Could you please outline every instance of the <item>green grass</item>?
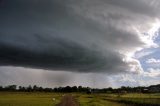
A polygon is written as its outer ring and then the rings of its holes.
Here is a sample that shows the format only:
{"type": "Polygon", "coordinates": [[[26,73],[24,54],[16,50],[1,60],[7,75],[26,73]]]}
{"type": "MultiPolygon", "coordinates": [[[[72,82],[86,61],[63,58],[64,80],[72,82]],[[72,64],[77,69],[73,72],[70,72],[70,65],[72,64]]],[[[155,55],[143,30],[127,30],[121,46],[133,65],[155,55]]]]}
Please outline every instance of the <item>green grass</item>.
{"type": "Polygon", "coordinates": [[[125,94],[120,97],[124,97],[137,98],[159,98],[160,100],[160,93],[154,93],[156,94],[152,93],[154,94],[150,94],[136,93],[127,93],[129,94],[125,94]]]}
{"type": "Polygon", "coordinates": [[[129,94],[125,94],[120,96],[113,94],[107,95],[103,95],[103,98],[106,98],[106,100],[114,101],[116,102],[128,104],[140,105],[145,106],[149,105],[150,106],[155,105],[160,106],[160,94],[156,93],[158,94],[144,94],[138,93],[140,94],[136,93],[127,93],[129,94]]]}
{"type": "Polygon", "coordinates": [[[58,103],[59,103],[62,96],[61,95],[63,94],[53,93],[41,93],[37,92],[33,93],[15,92],[0,92],[0,106],[54,106],[58,103]],[[53,102],[52,98],[56,98],[55,102],[54,100],[53,102]]]}
{"type": "MultiPolygon", "coordinates": [[[[160,94],[135,94],[137,93],[130,94],[126,94],[119,96],[116,94],[94,94],[76,93],[72,93],[72,94],[76,99],[79,102],[80,106],[134,106],[152,106],[157,105],[155,106],[160,106],[160,94]]],[[[52,93],[34,92],[30,93],[24,92],[0,92],[0,106],[54,106],[59,103],[61,99],[63,94],[61,93],[52,93]],[[51,99],[53,98],[57,99],[54,101],[51,99]]]]}
{"type": "Polygon", "coordinates": [[[120,103],[114,102],[109,101],[101,98],[101,95],[93,94],[89,95],[85,94],[78,94],[80,95],[76,95],[77,101],[79,101],[80,106],[127,106],[125,105],[120,103]]]}

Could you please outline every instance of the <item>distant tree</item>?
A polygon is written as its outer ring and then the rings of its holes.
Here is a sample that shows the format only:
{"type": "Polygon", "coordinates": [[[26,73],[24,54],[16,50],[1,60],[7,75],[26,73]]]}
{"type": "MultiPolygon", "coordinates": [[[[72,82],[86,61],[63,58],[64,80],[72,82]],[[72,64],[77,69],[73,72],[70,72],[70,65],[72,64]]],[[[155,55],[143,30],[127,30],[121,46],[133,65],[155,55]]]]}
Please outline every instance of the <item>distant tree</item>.
{"type": "Polygon", "coordinates": [[[66,86],[64,89],[64,92],[71,92],[72,90],[70,86],[66,86]]]}
{"type": "Polygon", "coordinates": [[[35,85],[33,87],[33,91],[39,91],[39,87],[35,85]]]}
{"type": "Polygon", "coordinates": [[[3,91],[3,86],[0,86],[0,91],[3,91]]]}
{"type": "Polygon", "coordinates": [[[38,90],[39,91],[44,91],[44,88],[43,87],[39,87],[38,90]]]}
{"type": "Polygon", "coordinates": [[[47,92],[52,92],[53,91],[52,88],[45,88],[44,91],[47,92]]]}
{"type": "Polygon", "coordinates": [[[82,92],[83,87],[82,86],[78,86],[78,91],[81,92],[82,92]]]}
{"type": "Polygon", "coordinates": [[[31,85],[29,85],[26,89],[27,92],[31,92],[33,90],[31,85]]]}
{"type": "Polygon", "coordinates": [[[22,91],[22,88],[24,87],[20,86],[18,88],[19,91],[22,91]]]}
{"type": "Polygon", "coordinates": [[[15,91],[17,86],[18,85],[9,85],[7,86],[3,89],[10,91],[15,91]]]}
{"type": "Polygon", "coordinates": [[[54,92],[58,92],[58,88],[54,88],[54,90],[53,88],[54,92]]]}
{"type": "Polygon", "coordinates": [[[72,92],[77,92],[78,90],[77,86],[73,86],[72,88],[72,92]]]}

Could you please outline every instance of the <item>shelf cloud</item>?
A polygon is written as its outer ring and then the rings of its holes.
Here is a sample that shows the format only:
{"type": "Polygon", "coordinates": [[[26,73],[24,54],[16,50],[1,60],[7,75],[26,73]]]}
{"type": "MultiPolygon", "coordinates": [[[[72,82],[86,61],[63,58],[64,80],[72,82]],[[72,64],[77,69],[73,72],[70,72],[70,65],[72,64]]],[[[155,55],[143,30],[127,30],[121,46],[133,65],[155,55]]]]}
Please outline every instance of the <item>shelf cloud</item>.
{"type": "Polygon", "coordinates": [[[65,71],[89,73],[90,72],[97,73],[104,72],[110,74],[116,74],[126,72],[134,72],[138,73],[143,71],[138,60],[134,59],[130,54],[133,54],[137,51],[146,47],[156,45],[153,41],[153,36],[147,33],[153,26],[152,24],[159,20],[160,15],[155,12],[159,10],[159,0],[136,0],[132,1],[124,0],[76,0],[10,0],[0,0],[0,66],[16,66],[34,68],[52,70],[61,70],[65,71]]]}

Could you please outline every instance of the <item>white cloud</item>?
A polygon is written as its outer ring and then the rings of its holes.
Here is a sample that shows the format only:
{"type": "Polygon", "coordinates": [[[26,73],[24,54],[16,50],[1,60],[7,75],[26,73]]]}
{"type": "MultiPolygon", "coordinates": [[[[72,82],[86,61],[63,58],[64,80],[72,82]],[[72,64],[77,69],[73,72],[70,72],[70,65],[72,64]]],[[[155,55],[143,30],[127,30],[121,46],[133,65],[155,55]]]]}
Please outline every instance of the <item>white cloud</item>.
{"type": "Polygon", "coordinates": [[[160,59],[151,58],[147,60],[146,63],[151,64],[160,64],[160,59]]]}
{"type": "Polygon", "coordinates": [[[142,51],[144,50],[137,52],[134,57],[138,59],[142,58],[149,55],[153,53],[155,51],[142,51]]]}
{"type": "Polygon", "coordinates": [[[139,80],[138,86],[146,86],[155,85],[160,83],[160,79],[150,79],[148,80],[139,80]]]}
{"type": "Polygon", "coordinates": [[[160,27],[160,23],[159,19],[155,19],[155,22],[154,23],[150,23],[151,27],[148,31],[149,32],[145,32],[147,33],[143,35],[145,36],[141,36],[143,41],[146,43],[146,47],[151,48],[151,47],[156,48],[158,48],[160,46],[153,41],[160,35],[157,33],[160,27]]]}
{"type": "Polygon", "coordinates": [[[126,74],[127,75],[122,75],[116,80],[122,82],[127,82],[131,83],[136,82],[136,79],[134,78],[130,75],[126,74]]]}
{"type": "Polygon", "coordinates": [[[156,77],[160,77],[160,69],[155,69],[151,68],[149,69],[145,72],[142,74],[146,77],[154,77],[152,78],[156,77]]]}
{"type": "Polygon", "coordinates": [[[129,64],[130,69],[129,67],[130,70],[128,71],[135,74],[139,74],[143,72],[143,68],[142,68],[140,63],[139,60],[135,59],[131,57],[127,57],[122,60],[127,63],[128,64],[129,64]]]}

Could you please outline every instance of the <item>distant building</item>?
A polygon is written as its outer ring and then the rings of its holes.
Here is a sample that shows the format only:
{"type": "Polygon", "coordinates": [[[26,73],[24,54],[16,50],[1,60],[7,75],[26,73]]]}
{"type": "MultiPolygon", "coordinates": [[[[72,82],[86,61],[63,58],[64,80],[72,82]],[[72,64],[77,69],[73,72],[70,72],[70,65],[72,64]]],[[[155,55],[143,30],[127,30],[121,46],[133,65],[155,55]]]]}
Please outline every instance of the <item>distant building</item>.
{"type": "Polygon", "coordinates": [[[142,93],[149,93],[149,89],[148,88],[144,88],[142,91],[142,93]]]}

